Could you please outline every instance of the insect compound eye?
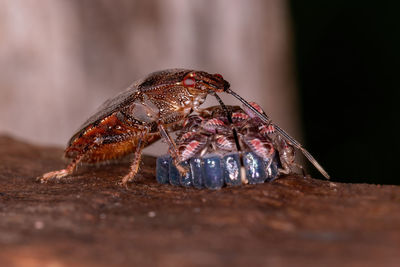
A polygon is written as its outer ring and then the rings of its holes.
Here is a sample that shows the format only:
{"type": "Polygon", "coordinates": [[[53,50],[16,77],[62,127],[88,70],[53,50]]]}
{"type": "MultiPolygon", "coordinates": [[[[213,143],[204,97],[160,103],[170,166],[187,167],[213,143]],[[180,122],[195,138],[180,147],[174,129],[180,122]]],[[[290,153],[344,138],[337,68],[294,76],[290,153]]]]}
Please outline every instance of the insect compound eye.
{"type": "Polygon", "coordinates": [[[186,87],[195,87],[196,82],[195,78],[193,74],[189,74],[191,75],[186,76],[183,81],[183,85],[186,87]]]}

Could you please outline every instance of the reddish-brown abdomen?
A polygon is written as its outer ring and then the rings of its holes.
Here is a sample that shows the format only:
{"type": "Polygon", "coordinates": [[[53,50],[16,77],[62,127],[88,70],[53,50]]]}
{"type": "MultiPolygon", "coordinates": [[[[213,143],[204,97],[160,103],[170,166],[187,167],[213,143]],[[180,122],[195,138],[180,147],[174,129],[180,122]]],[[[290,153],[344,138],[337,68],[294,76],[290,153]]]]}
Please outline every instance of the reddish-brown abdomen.
{"type": "Polygon", "coordinates": [[[138,144],[139,138],[142,138],[144,142],[149,144],[159,139],[159,134],[147,134],[142,137],[143,128],[139,126],[130,126],[119,120],[115,113],[98,122],[90,125],[80,131],[75,138],[71,140],[70,144],[65,151],[65,156],[68,158],[74,158],[79,154],[85,153],[90,148],[94,148],[89,150],[81,161],[84,162],[93,163],[101,161],[119,158],[133,152],[138,144]]]}

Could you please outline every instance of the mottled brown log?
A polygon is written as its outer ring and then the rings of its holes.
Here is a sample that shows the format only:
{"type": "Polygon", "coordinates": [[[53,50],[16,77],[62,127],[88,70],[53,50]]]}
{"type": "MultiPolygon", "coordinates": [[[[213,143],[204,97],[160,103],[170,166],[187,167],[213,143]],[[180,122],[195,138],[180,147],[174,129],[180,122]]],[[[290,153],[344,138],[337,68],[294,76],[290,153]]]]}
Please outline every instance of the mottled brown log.
{"type": "Polygon", "coordinates": [[[61,148],[41,147],[22,142],[9,137],[0,136],[0,266],[7,266],[141,266],[267,266],[398,266],[400,259],[400,187],[362,184],[347,184],[290,176],[266,184],[227,188],[217,191],[189,189],[157,184],[154,177],[154,158],[146,156],[136,181],[126,189],[117,184],[128,169],[129,163],[119,163],[93,168],[81,168],[77,174],[59,183],[42,184],[35,182],[35,177],[45,172],[64,167],[61,148]]]}

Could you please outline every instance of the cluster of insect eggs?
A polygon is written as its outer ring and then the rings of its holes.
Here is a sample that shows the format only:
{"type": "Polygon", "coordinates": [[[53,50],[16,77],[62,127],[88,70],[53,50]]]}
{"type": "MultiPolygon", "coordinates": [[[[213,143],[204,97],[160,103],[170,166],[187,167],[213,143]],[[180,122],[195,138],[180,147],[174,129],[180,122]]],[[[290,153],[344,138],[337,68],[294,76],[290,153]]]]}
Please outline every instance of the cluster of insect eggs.
{"type": "Polygon", "coordinates": [[[273,147],[272,140],[267,137],[261,142],[259,138],[262,138],[258,129],[266,130],[265,134],[273,134],[273,129],[264,125],[257,119],[248,115],[249,111],[245,112],[237,107],[229,107],[237,110],[233,115],[233,126],[238,130],[241,143],[244,150],[239,152],[233,144],[232,128],[228,126],[226,118],[219,107],[211,107],[205,110],[214,110],[205,118],[199,115],[193,115],[188,118],[182,130],[177,134],[176,143],[183,159],[180,165],[188,170],[184,175],[178,171],[170,155],[164,155],[157,158],[156,171],[157,182],[164,184],[170,184],[180,186],[201,188],[218,189],[225,185],[230,186],[237,186],[243,184],[256,184],[274,180],[278,177],[281,165],[278,151],[273,147]],[[271,151],[263,150],[263,143],[267,143],[271,151]]]}

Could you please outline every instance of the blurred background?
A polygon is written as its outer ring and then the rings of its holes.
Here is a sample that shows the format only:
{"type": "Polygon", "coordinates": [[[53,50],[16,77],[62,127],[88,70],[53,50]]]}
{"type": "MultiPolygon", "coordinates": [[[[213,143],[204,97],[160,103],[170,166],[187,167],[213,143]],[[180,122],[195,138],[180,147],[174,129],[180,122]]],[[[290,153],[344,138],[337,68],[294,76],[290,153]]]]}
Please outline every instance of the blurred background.
{"type": "MultiPolygon", "coordinates": [[[[396,85],[399,60],[399,22],[396,12],[398,3],[378,4],[372,1],[336,1],[324,4],[319,1],[247,0],[154,0],[150,1],[132,0],[40,0],[0,0],[0,132],[37,144],[65,146],[69,138],[103,101],[124,89],[134,81],[156,70],[179,67],[203,70],[213,73],[221,73],[231,84],[233,89],[248,100],[258,102],[275,122],[304,144],[332,176],[333,181],[398,184],[395,156],[400,144],[395,137],[399,112],[397,101],[400,93],[396,85]]],[[[239,104],[231,96],[222,98],[229,104],[239,104]]],[[[149,147],[146,153],[157,154],[159,147],[149,147]]],[[[323,177],[311,168],[307,168],[316,177],[323,177]]],[[[205,106],[216,103],[210,100],[205,106]]]]}

